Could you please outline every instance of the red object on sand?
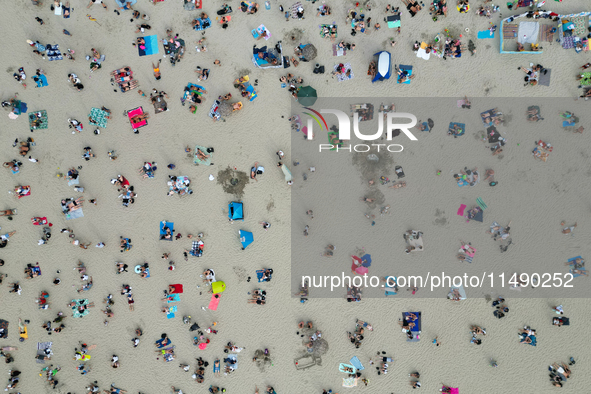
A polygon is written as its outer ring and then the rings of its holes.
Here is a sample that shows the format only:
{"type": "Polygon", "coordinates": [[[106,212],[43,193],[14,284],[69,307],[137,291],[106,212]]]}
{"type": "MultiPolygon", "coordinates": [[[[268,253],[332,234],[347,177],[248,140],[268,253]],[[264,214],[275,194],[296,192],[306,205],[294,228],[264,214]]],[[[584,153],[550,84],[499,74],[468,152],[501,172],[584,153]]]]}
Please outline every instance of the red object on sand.
{"type": "Polygon", "coordinates": [[[174,287],[174,291],[170,292],[170,294],[179,294],[183,293],[183,285],[181,284],[172,284],[174,285],[169,285],[174,287]]]}
{"type": "Polygon", "coordinates": [[[208,307],[211,310],[216,311],[218,307],[220,299],[220,294],[218,293],[212,295],[210,303],[208,307]]]}

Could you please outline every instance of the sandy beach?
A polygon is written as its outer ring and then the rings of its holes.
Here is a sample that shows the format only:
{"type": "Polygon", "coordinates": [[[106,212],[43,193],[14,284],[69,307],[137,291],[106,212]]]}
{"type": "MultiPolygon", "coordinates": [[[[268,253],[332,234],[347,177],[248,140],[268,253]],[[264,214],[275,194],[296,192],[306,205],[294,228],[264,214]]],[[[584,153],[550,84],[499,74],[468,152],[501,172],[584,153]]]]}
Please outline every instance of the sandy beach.
{"type": "MultiPolygon", "coordinates": [[[[0,339],[0,347],[17,346],[11,365],[0,362],[5,379],[9,370],[21,370],[19,384],[9,393],[83,393],[94,380],[102,392],[112,384],[131,393],[170,393],[172,385],[186,393],[206,393],[211,384],[231,393],[248,394],[273,386],[277,394],[334,392],[413,393],[408,374],[419,371],[422,392],[437,392],[444,384],[466,393],[549,393],[559,389],[548,382],[548,365],[576,359],[562,393],[585,393],[590,383],[588,277],[574,277],[572,289],[492,288],[466,289],[467,299],[456,303],[446,298],[450,288],[420,289],[414,296],[404,287],[386,299],[383,288],[365,289],[360,302],[345,302],[346,290],[311,288],[307,303],[294,296],[303,275],[350,275],[351,254],[371,253],[370,276],[411,275],[444,271],[450,275],[493,273],[568,273],[567,259],[590,256],[588,106],[575,78],[590,53],[563,49],[558,42],[544,42],[542,55],[499,54],[499,31],[494,39],[476,39],[476,33],[528,8],[509,11],[504,3],[491,19],[475,16],[479,1],[467,15],[453,9],[434,23],[427,6],[412,19],[401,1],[401,33],[382,22],[386,3],[379,1],[363,14],[382,24],[381,30],[352,36],[345,20],[355,2],[328,1],[332,15],[316,17],[321,2],[302,1],[306,19],[285,19],[279,8],[293,5],[272,0],[268,11],[262,1],[256,15],[241,12],[239,2],[228,2],[234,10],[228,28],[222,29],[215,15],[222,3],[205,1],[201,10],[186,11],[181,0],[156,3],[140,0],[132,7],[150,18],[130,21],[133,11],[117,10],[115,0],[104,0],[108,9],[73,0],[69,20],[53,13],[50,0],[37,7],[29,1],[4,3],[0,24],[4,29],[1,88],[2,102],[15,97],[28,105],[28,112],[47,111],[48,128],[30,132],[26,113],[11,120],[9,108],[0,112],[1,161],[22,160],[19,174],[3,168],[0,189],[4,194],[1,209],[18,209],[12,220],[0,216],[1,234],[17,231],[1,251],[0,320],[8,321],[8,337],[0,339]],[[351,104],[372,103],[376,109],[373,120],[363,123],[365,131],[375,130],[381,102],[435,123],[431,133],[413,129],[417,142],[400,135],[391,142],[404,145],[404,152],[380,155],[382,166],[371,167],[362,155],[316,151],[317,144],[290,128],[289,116],[305,112],[278,80],[289,72],[316,89],[319,98],[313,108],[348,108],[351,104]],[[252,45],[274,47],[279,39],[290,58],[298,44],[312,43],[319,52],[315,60],[285,69],[258,69],[252,62],[252,45]],[[477,46],[473,56],[466,50],[459,59],[419,59],[411,48],[415,41],[428,41],[446,30],[477,46]],[[396,83],[396,76],[373,84],[366,71],[374,53],[390,51],[393,65],[412,64],[415,77],[409,85],[396,83]],[[320,366],[297,371],[293,360],[307,353],[297,323],[311,321],[329,346],[320,366]],[[235,103],[241,95],[232,82],[247,74],[258,96],[253,102],[241,97],[244,108],[215,123],[207,114],[216,98],[231,92],[235,103]],[[167,28],[187,43],[184,57],[173,66],[159,41],[157,54],[140,57],[134,43],[139,36],[166,38],[167,28]],[[486,130],[479,113],[497,107],[505,117],[498,129],[507,142],[502,154],[493,156],[481,136],[486,130]],[[482,180],[476,186],[459,188],[453,176],[464,168],[495,171],[495,188],[482,180]],[[319,24],[339,24],[338,39],[357,45],[343,57],[333,57],[332,42],[319,36],[319,24]],[[370,382],[345,389],[339,366],[356,355],[363,365],[362,377],[370,382]],[[422,312],[420,342],[408,342],[398,323],[403,311],[422,312]],[[550,86],[524,86],[524,73],[516,68],[532,63],[552,70],[550,86]],[[27,39],[74,50],[74,58],[52,61],[33,53],[27,39]],[[208,268],[226,285],[216,311],[209,310],[211,294],[200,276],[208,268]],[[487,232],[494,221],[505,227],[510,221],[512,245],[503,254],[487,232]],[[129,66],[140,88],[123,93],[111,80],[111,71],[129,66]],[[203,86],[207,92],[194,114],[180,101],[188,82],[203,86]],[[479,196],[487,203],[482,224],[455,214],[462,203],[471,209],[479,196]],[[223,376],[224,346],[230,341],[240,347],[236,372],[223,376]],[[67,220],[59,204],[63,198],[84,198],[83,217],[67,220]],[[410,229],[423,231],[424,252],[406,254],[403,234],[410,229]],[[123,175],[134,188],[135,202],[125,207],[111,179],[123,175]],[[169,176],[188,176],[193,194],[167,196],[169,176]],[[92,107],[111,110],[107,125],[96,135],[87,119],[92,107]],[[196,165],[184,148],[213,147],[212,166],[196,165]],[[204,330],[214,322],[217,334],[204,332],[199,342],[210,341],[203,351],[193,344],[196,335],[182,319],[187,315],[204,330]],[[176,358],[166,363],[153,344],[164,332],[172,342],[176,358]],[[92,371],[82,376],[74,356],[81,343],[96,345],[85,364],[92,371]],[[354,331],[357,318],[373,325],[357,349],[345,335],[354,331]],[[135,135],[126,112],[140,106],[151,116],[135,135]],[[185,259],[182,252],[193,247],[187,235],[203,233],[203,256],[185,259]],[[562,127],[564,111],[576,113],[586,130],[580,135],[562,127]],[[75,319],[68,304],[76,298],[96,303],[86,316],[75,319]],[[456,260],[461,241],[470,242],[478,250],[472,264],[456,260]],[[168,111],[156,114],[148,96],[153,89],[165,92],[168,111]],[[387,375],[377,375],[374,362],[378,350],[393,358],[387,375]],[[61,311],[66,317],[62,332],[49,333],[41,326],[61,311]],[[244,221],[228,222],[228,204],[236,200],[244,203],[244,221]],[[537,330],[537,347],[521,344],[517,335],[525,325],[537,330]],[[350,63],[354,78],[340,82],[330,73],[338,63],[350,63]],[[31,224],[32,217],[45,217],[53,224],[47,244],[37,245],[45,227],[31,224]],[[183,284],[180,301],[169,305],[161,300],[170,284],[183,284]],[[546,162],[531,157],[539,139],[554,146],[546,162]],[[252,360],[257,349],[269,349],[273,365],[260,369],[252,360]],[[161,221],[174,222],[176,241],[158,240],[161,221]],[[497,320],[490,302],[502,295],[511,312],[497,320]],[[190,27],[201,11],[209,14],[213,26],[201,32],[190,27]],[[53,354],[43,365],[35,361],[39,344],[50,341],[53,354]],[[84,284],[76,267],[80,260],[94,283],[90,291],[75,292],[84,284]],[[281,149],[295,182],[288,187],[276,154],[281,149]],[[552,326],[556,305],[563,305],[570,326],[552,326]],[[192,378],[200,356],[209,363],[201,385],[192,378]],[[59,176],[78,168],[81,193],[59,176]],[[465,135],[455,138],[447,135],[449,122],[466,123],[465,135]],[[397,165],[404,167],[406,187],[391,190],[397,165]],[[100,69],[90,73],[91,47],[105,56],[100,69]],[[266,306],[246,303],[255,289],[266,290],[266,306]],[[544,121],[528,123],[526,113],[531,105],[540,106],[544,121]],[[154,178],[142,179],[139,170],[145,162],[158,163],[154,178]],[[486,328],[480,347],[471,343],[471,325],[486,328]],[[264,23],[272,38],[256,41],[249,32],[264,23]],[[61,366],[52,390],[41,368],[61,366]],[[242,251],[238,230],[252,231],[254,242],[242,251]],[[25,280],[25,267],[38,261],[42,276],[25,280]],[[135,310],[130,311],[120,287],[132,286],[135,310]],[[19,342],[18,319],[29,320],[27,341],[19,342]],[[257,283],[256,270],[273,268],[272,281],[257,283]],[[24,158],[12,142],[35,139],[24,158]],[[35,89],[35,69],[42,69],[49,85],[35,89]],[[40,310],[36,301],[43,290],[49,294],[50,309],[40,310]],[[113,295],[112,318],[100,312],[109,293],[113,295]],[[134,266],[148,262],[150,279],[134,274],[134,266]],[[266,169],[255,181],[248,176],[255,161],[266,169]],[[211,69],[209,79],[198,82],[194,70],[198,67],[211,69]],[[18,200],[13,188],[30,185],[31,194],[18,200]],[[74,72],[85,87],[78,92],[67,79],[74,72]],[[67,126],[69,117],[85,124],[80,134],[67,126]],[[131,239],[133,249],[120,253],[120,237],[131,239]],[[177,305],[176,317],[168,319],[160,308],[177,305]],[[215,359],[222,359],[222,375],[215,377],[212,367],[215,359]],[[23,66],[26,89],[12,77],[23,66]],[[161,80],[155,80],[151,66],[160,59],[161,80]],[[456,106],[466,95],[473,102],[470,110],[456,106]],[[328,243],[335,246],[333,257],[320,257],[328,243]],[[195,45],[204,36],[207,52],[196,52],[195,45]],[[87,162],[81,157],[86,146],[96,155],[87,162]],[[137,23],[152,26],[146,33],[135,33],[137,23]],[[8,293],[13,282],[20,282],[21,294],[8,293]],[[117,274],[116,262],[128,264],[128,272],[117,274]],[[71,244],[73,238],[91,245],[85,250],[71,244]],[[325,74],[312,73],[315,63],[325,65],[325,74]],[[111,368],[111,356],[119,356],[120,368],[111,368]],[[242,182],[234,189],[228,184],[233,176],[242,182]],[[135,348],[136,327],[144,332],[135,348]],[[560,232],[577,222],[572,235],[560,232]],[[359,200],[364,196],[377,201],[368,204],[359,200]],[[75,237],[59,232],[70,227],[75,237]],[[380,186],[380,175],[391,181],[380,186]],[[190,365],[187,373],[178,364],[190,365]],[[390,213],[379,215],[385,205],[390,213]]],[[[545,3],[544,9],[564,14],[587,11],[584,0],[545,3]]],[[[315,128],[319,142],[326,143],[325,129],[315,128]]],[[[335,119],[326,114],[329,129],[335,119]]]]}

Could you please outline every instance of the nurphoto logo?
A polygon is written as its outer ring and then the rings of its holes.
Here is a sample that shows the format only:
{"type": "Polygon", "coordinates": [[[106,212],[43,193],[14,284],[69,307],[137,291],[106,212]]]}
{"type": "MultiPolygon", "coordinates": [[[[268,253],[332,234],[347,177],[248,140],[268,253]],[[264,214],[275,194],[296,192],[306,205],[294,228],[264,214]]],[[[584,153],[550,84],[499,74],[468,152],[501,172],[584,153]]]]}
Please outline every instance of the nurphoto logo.
{"type": "MultiPolygon", "coordinates": [[[[321,128],[319,129],[329,132],[328,126],[323,114],[332,114],[336,116],[338,123],[338,127],[334,134],[339,134],[331,138],[331,132],[329,135],[329,143],[325,144],[319,144],[319,152],[326,150],[332,151],[363,152],[367,152],[373,148],[379,152],[383,149],[394,153],[403,151],[404,147],[399,144],[359,144],[344,146],[343,142],[351,139],[351,121],[349,115],[340,110],[332,109],[321,109],[318,111],[308,107],[304,107],[311,112],[303,112],[310,117],[307,121],[307,140],[314,140],[314,122],[321,128]]],[[[359,139],[365,141],[375,141],[382,137],[384,132],[384,119],[386,119],[386,140],[391,141],[394,136],[403,133],[412,141],[418,140],[412,133],[410,129],[418,123],[416,116],[410,113],[394,112],[379,112],[378,121],[378,130],[373,134],[363,134],[359,129],[359,115],[356,111],[353,115],[353,133],[359,139]],[[401,119],[410,120],[410,122],[404,123],[396,123],[401,119]],[[397,133],[393,133],[396,129],[397,133]]]]}

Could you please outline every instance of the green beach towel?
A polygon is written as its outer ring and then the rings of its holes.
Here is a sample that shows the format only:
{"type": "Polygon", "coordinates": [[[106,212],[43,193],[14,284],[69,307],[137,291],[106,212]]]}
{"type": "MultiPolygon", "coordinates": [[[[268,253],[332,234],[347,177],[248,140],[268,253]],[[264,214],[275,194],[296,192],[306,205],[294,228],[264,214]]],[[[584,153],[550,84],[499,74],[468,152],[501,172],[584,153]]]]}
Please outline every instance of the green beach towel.
{"type": "Polygon", "coordinates": [[[47,112],[46,110],[42,110],[40,111],[32,112],[28,113],[29,123],[31,131],[32,130],[36,130],[47,129],[48,127],[48,119],[47,112]],[[36,115],[40,114],[40,116],[36,115]]]}
{"type": "Polygon", "coordinates": [[[107,126],[107,118],[110,114],[98,108],[92,108],[88,118],[92,119],[89,122],[90,125],[97,126],[102,128],[106,128],[107,126]]]}

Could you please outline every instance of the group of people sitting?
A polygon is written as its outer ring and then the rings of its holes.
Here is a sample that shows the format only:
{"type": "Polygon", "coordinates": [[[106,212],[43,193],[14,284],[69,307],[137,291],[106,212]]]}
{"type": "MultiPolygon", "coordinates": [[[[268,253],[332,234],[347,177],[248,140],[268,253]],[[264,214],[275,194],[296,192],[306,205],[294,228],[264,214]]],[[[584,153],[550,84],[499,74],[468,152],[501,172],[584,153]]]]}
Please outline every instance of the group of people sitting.
{"type": "Polygon", "coordinates": [[[133,73],[130,67],[123,67],[123,68],[115,70],[111,72],[111,81],[119,86],[121,92],[125,92],[129,91],[139,87],[139,82],[133,79],[133,73]]]}

